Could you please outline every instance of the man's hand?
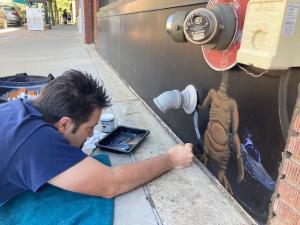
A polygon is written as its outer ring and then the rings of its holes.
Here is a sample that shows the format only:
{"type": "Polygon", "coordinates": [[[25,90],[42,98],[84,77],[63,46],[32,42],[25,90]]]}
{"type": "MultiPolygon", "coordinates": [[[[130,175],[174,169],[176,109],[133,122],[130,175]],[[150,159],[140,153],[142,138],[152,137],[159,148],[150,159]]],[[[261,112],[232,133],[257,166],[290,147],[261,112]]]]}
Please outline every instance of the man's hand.
{"type": "Polygon", "coordinates": [[[191,143],[187,143],[187,144],[176,145],[169,150],[167,154],[168,154],[171,160],[173,167],[173,168],[178,169],[184,168],[190,165],[191,165],[192,161],[193,161],[194,157],[192,150],[193,145],[191,143]]]}
{"type": "Polygon", "coordinates": [[[50,180],[48,183],[66,190],[85,194],[105,197],[110,198],[129,191],[154,179],[166,172],[174,168],[183,168],[188,166],[192,163],[194,156],[192,152],[192,144],[186,144],[184,145],[177,145],[172,148],[165,154],[146,160],[130,164],[113,167],[108,167],[100,163],[96,160],[90,157],[87,157],[83,160],[50,180]]]}

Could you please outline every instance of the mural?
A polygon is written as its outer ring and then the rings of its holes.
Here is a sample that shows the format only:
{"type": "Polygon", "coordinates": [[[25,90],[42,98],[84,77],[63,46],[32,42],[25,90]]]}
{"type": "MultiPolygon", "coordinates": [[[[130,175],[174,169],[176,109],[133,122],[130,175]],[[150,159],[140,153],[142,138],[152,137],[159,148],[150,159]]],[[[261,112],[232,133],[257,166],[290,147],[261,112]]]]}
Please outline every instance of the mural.
{"type": "MultiPolygon", "coordinates": [[[[103,7],[103,17],[98,18],[99,36],[98,50],[102,57],[109,62],[120,75],[135,91],[176,134],[183,142],[193,142],[198,158],[202,161],[206,160],[208,170],[217,178],[239,203],[258,223],[263,224],[267,221],[270,200],[278,174],[278,168],[281,161],[281,155],[285,145],[284,133],[287,129],[297,95],[297,85],[300,81],[299,68],[289,75],[284,71],[271,71],[258,78],[254,78],[238,68],[231,68],[229,77],[210,68],[203,57],[201,46],[188,43],[175,43],[166,32],[166,22],[170,16],[179,11],[188,12],[200,7],[206,7],[207,1],[200,2],[196,4],[186,1],[177,1],[177,5],[172,1],[166,1],[163,8],[159,8],[159,3],[155,1],[146,1],[154,5],[140,12],[128,9],[124,15],[121,8],[110,9],[103,7]],[[168,90],[178,89],[182,90],[189,84],[193,85],[198,93],[198,106],[193,113],[186,113],[175,98],[171,105],[174,109],[165,113],[153,102],[153,98],[168,90]],[[208,104],[203,100],[207,98],[208,104]],[[173,110],[178,106],[178,110],[173,110]]],[[[182,96],[182,92],[168,92],[168,96],[182,96]]],[[[136,1],[136,6],[143,8],[143,4],[136,1]]],[[[261,72],[253,68],[252,73],[261,72]]]]}
{"type": "Polygon", "coordinates": [[[207,165],[208,160],[213,160],[217,166],[217,176],[219,180],[228,191],[233,194],[232,189],[225,174],[226,172],[230,156],[230,152],[229,139],[231,138],[235,152],[238,172],[238,182],[242,181],[244,177],[243,160],[241,155],[240,140],[237,132],[239,120],[237,105],[236,101],[228,96],[227,93],[229,74],[228,72],[223,72],[220,86],[218,90],[210,89],[202,104],[197,106],[198,110],[202,107],[206,107],[210,104],[209,121],[204,136],[204,149],[203,160],[205,165],[207,165]]]}
{"type": "Polygon", "coordinates": [[[242,153],[242,157],[244,162],[244,170],[253,178],[258,182],[267,190],[271,192],[273,192],[274,191],[276,182],[274,181],[265,169],[261,163],[260,153],[256,148],[253,142],[252,142],[250,134],[246,137],[245,136],[244,142],[241,146],[242,153]]]}
{"type": "Polygon", "coordinates": [[[236,101],[227,95],[227,91],[229,79],[229,72],[223,72],[220,86],[218,90],[210,89],[202,104],[198,104],[194,116],[194,124],[199,144],[203,150],[203,153],[198,157],[207,167],[209,159],[211,160],[217,172],[217,178],[230,194],[234,194],[229,182],[226,176],[226,172],[230,158],[233,157],[236,162],[237,174],[237,183],[240,183],[244,178],[244,171],[263,186],[268,191],[273,192],[275,187],[275,182],[265,169],[261,163],[260,153],[253,142],[251,133],[247,132],[241,144],[238,132],[239,116],[238,107],[236,101]],[[200,110],[209,106],[209,119],[204,134],[204,138],[201,138],[199,127],[200,125],[197,119],[200,110]]]}
{"type": "Polygon", "coordinates": [[[198,85],[198,91],[193,84],[187,85],[184,90],[180,91],[176,89],[164,92],[153,99],[156,107],[166,115],[169,111],[182,108],[188,116],[193,114],[193,121],[194,129],[197,138],[197,142],[194,146],[194,153],[199,160],[203,162],[210,172],[215,175],[220,182],[229,193],[234,196],[241,205],[258,218],[258,222],[265,223],[267,216],[268,203],[275,188],[275,182],[267,171],[263,165],[261,154],[254,142],[253,133],[252,129],[255,129],[257,124],[254,122],[252,127],[244,126],[239,130],[240,119],[248,116],[247,112],[240,113],[236,99],[228,95],[230,79],[232,75],[232,70],[223,72],[220,81],[219,89],[210,88],[207,92],[203,92],[202,87],[198,85]]]}

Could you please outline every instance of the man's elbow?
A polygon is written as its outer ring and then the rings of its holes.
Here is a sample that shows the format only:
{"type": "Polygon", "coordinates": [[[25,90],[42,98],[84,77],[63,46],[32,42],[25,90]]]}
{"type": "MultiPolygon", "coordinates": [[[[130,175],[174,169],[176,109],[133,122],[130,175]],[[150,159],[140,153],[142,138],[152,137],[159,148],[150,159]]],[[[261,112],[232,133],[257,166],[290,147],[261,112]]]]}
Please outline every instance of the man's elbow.
{"type": "Polygon", "coordinates": [[[118,196],[120,193],[120,184],[118,182],[114,181],[110,182],[107,182],[103,188],[103,184],[101,185],[102,187],[97,190],[101,190],[101,191],[98,195],[101,197],[108,198],[112,198],[118,196]]]}
{"type": "Polygon", "coordinates": [[[107,198],[113,198],[117,196],[118,194],[118,192],[113,188],[109,189],[111,190],[107,190],[99,194],[100,197],[107,198]]]}

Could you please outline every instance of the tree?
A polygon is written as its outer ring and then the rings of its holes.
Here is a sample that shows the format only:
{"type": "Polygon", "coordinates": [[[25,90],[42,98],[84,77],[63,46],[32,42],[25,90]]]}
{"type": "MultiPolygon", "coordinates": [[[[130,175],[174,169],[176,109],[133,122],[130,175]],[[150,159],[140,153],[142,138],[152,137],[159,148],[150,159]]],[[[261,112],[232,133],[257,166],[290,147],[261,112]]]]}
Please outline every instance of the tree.
{"type": "Polygon", "coordinates": [[[62,16],[64,8],[65,10],[66,8],[69,14],[70,11],[70,5],[69,0],[56,0],[57,8],[59,17],[60,16],[62,16]]]}
{"type": "Polygon", "coordinates": [[[53,0],[48,0],[49,6],[49,13],[50,11],[52,25],[55,26],[55,19],[53,9],[53,0]]]}

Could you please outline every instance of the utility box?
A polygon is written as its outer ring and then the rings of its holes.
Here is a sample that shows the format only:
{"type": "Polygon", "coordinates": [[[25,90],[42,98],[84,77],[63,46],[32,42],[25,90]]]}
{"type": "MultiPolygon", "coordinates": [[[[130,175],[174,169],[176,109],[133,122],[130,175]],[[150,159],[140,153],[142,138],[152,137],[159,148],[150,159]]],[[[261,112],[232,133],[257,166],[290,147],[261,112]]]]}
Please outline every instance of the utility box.
{"type": "Polygon", "coordinates": [[[259,68],[265,69],[284,70],[293,67],[300,67],[300,19],[299,12],[300,0],[250,0],[248,4],[244,24],[240,49],[238,50],[237,57],[237,62],[259,68]]]}

